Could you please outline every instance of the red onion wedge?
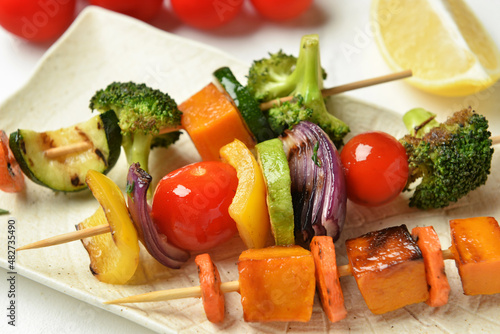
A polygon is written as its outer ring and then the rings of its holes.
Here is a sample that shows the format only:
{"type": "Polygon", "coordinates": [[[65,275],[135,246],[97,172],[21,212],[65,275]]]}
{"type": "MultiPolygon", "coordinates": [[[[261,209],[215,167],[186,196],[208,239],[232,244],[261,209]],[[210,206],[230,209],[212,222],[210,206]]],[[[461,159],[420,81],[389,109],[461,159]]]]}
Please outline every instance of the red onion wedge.
{"type": "Polygon", "coordinates": [[[332,237],[335,242],[338,238],[343,228],[346,215],[346,203],[347,199],[345,178],[338,151],[326,133],[316,124],[303,121],[284,133],[280,138],[283,142],[290,169],[292,184],[291,189],[293,202],[295,222],[295,240],[297,244],[307,246],[314,235],[327,235],[332,237]]]}
{"type": "Polygon", "coordinates": [[[149,253],[160,263],[167,267],[174,269],[180,268],[182,264],[188,260],[191,254],[170,244],[169,244],[166,236],[158,232],[157,228],[150,215],[151,208],[147,201],[147,194],[152,178],[149,174],[142,169],[138,163],[135,163],[130,166],[127,178],[127,199],[129,211],[133,222],[138,232],[141,241],[149,253]]]}

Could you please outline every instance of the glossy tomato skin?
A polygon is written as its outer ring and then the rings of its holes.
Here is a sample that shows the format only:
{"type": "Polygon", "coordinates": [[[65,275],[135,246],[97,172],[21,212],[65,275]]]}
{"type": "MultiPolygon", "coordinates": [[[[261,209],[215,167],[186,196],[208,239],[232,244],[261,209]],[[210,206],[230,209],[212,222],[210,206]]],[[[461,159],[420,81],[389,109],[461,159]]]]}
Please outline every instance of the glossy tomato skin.
{"type": "Polygon", "coordinates": [[[313,0],[251,0],[252,3],[257,12],[268,19],[276,21],[282,21],[295,18],[299,16],[307,10],[312,4],[313,0]]]}
{"type": "Polygon", "coordinates": [[[11,33],[27,40],[37,42],[44,42],[53,40],[60,36],[68,27],[75,17],[75,8],[76,0],[0,0],[0,25],[5,29],[11,33]]]}
{"type": "Polygon", "coordinates": [[[406,152],[402,145],[397,139],[386,133],[382,132],[366,132],[354,137],[346,143],[341,152],[341,159],[345,172],[347,187],[347,195],[350,200],[358,204],[369,206],[377,206],[385,204],[391,201],[401,193],[405,186],[408,179],[408,164],[406,152]]]}
{"type": "Polygon", "coordinates": [[[172,9],[178,18],[185,23],[199,29],[213,29],[222,26],[235,18],[241,10],[244,0],[171,0],[171,5],[172,9]]]}
{"type": "Polygon", "coordinates": [[[152,205],[152,217],[160,232],[166,235],[169,242],[180,248],[190,251],[206,251],[228,240],[237,233],[236,223],[229,215],[228,208],[231,203],[237,188],[238,182],[236,171],[232,166],[218,161],[208,161],[191,164],[170,173],[161,179],[154,193],[152,205]]]}
{"type": "Polygon", "coordinates": [[[98,6],[117,12],[130,16],[137,18],[144,21],[149,21],[158,14],[161,9],[163,5],[163,0],[90,0],[90,4],[98,6]]]}

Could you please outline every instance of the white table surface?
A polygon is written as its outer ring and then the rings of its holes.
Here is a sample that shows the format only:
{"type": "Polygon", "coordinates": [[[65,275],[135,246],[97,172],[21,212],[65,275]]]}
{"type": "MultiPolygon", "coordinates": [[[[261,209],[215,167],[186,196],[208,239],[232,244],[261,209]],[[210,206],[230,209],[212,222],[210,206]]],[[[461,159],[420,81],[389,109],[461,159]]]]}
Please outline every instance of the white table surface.
{"type": "MultiPolygon", "coordinates": [[[[315,0],[314,7],[300,19],[280,24],[264,20],[256,16],[247,1],[244,10],[235,21],[224,27],[213,31],[200,31],[182,24],[169,13],[169,3],[165,1],[165,10],[152,23],[156,26],[175,34],[214,46],[247,62],[266,56],[268,51],[274,52],[280,49],[296,54],[300,37],[307,33],[319,33],[321,38],[322,62],[328,73],[326,86],[333,86],[389,73],[389,69],[384,62],[371,35],[368,22],[370,1],[315,0]]],[[[17,276],[17,327],[13,328],[7,325],[5,306],[7,302],[7,272],[0,268],[0,320],[0,333],[124,333],[151,333],[151,331],[129,321],[22,277],[17,276]]],[[[490,114],[500,106],[498,83],[489,94],[458,98],[442,98],[418,91],[402,82],[396,82],[348,93],[402,113],[414,107],[421,106],[438,113],[448,113],[462,106],[469,104],[490,114]]],[[[40,58],[49,46],[33,44],[17,39],[0,28],[0,102],[12,94],[28,79],[40,58]]],[[[492,36],[496,44],[500,46],[500,25],[498,18],[500,3],[487,0],[467,0],[470,5],[492,36]]],[[[499,119],[498,112],[492,116],[495,122],[499,119]]]]}

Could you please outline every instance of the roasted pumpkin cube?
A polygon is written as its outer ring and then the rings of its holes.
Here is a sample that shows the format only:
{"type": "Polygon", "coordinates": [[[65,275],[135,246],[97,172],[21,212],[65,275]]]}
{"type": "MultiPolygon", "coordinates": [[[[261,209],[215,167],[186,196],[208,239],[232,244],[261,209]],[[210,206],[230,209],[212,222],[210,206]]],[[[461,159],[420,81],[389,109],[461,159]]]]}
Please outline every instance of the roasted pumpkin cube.
{"type": "Polygon", "coordinates": [[[275,246],[266,248],[246,250],[240,255],[238,265],[241,300],[243,308],[244,320],[249,322],[294,321],[307,322],[311,318],[315,292],[315,268],[312,254],[307,250],[299,246],[275,246]]]}
{"type": "Polygon", "coordinates": [[[412,238],[405,225],[401,225],[371,232],[357,238],[346,240],[346,246],[349,263],[359,289],[369,309],[375,314],[380,314],[395,310],[410,304],[426,301],[429,297],[424,261],[420,250],[412,238]]]}
{"type": "Polygon", "coordinates": [[[451,249],[460,275],[465,296],[466,295],[491,294],[500,293],[500,228],[498,223],[493,217],[474,217],[476,218],[458,219],[450,220],[451,240],[451,249]]]}
{"type": "Polygon", "coordinates": [[[204,161],[215,160],[219,160],[219,152],[220,148],[236,139],[241,141],[250,148],[255,147],[255,141],[253,136],[248,129],[238,110],[226,96],[224,93],[217,89],[213,83],[210,83],[178,106],[183,113],[182,120],[182,126],[188,133],[197,150],[204,161]]]}

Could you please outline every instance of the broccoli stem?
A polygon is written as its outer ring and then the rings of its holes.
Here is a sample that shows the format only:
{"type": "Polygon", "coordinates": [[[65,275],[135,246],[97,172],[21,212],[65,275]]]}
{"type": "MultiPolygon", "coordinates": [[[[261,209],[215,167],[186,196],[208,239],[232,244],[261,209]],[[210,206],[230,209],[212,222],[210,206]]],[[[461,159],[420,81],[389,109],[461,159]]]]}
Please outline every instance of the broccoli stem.
{"type": "Polygon", "coordinates": [[[126,134],[123,136],[122,143],[126,156],[127,160],[129,166],[135,163],[139,163],[142,169],[148,172],[148,167],[150,148],[153,137],[153,135],[140,132],[136,132],[132,134],[126,134]]]}

